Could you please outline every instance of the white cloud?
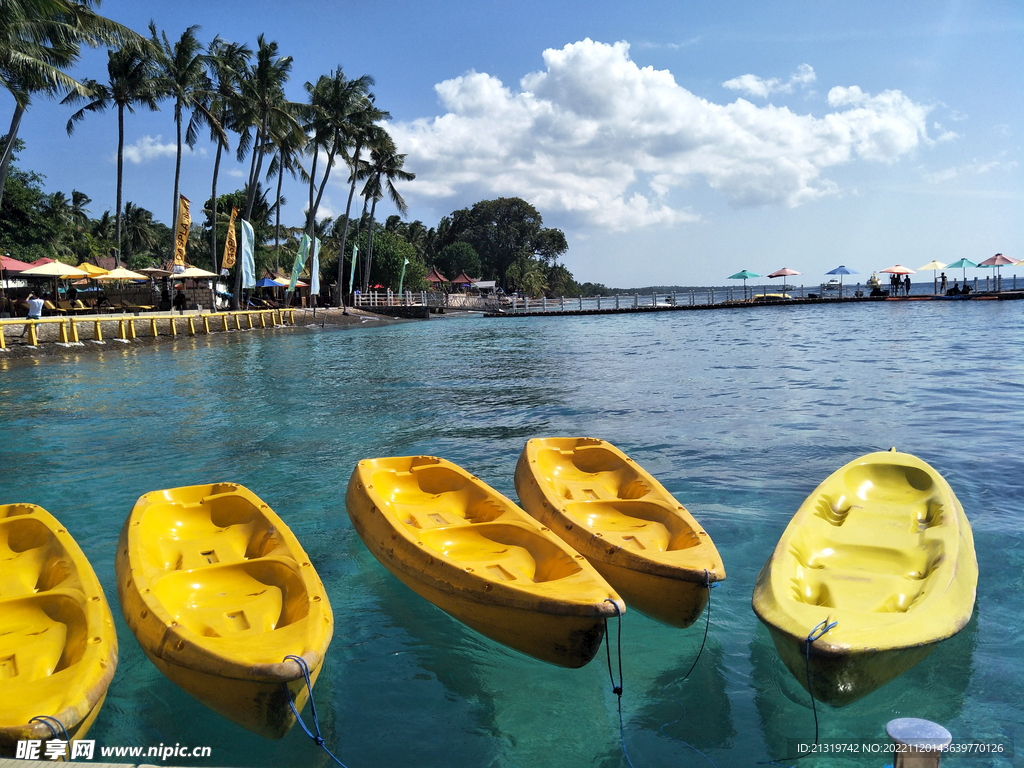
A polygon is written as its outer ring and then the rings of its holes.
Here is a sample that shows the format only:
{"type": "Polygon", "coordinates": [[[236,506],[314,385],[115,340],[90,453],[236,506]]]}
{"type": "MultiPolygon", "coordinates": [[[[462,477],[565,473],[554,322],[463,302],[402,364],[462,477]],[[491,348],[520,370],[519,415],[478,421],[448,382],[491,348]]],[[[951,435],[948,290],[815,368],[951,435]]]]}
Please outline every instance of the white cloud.
{"type": "MultiPolygon", "coordinates": [[[[165,157],[176,157],[176,146],[175,142],[162,143],[162,135],[155,136],[145,135],[132,144],[125,146],[123,152],[125,159],[134,164],[141,164],[165,157]]],[[[190,149],[187,145],[183,147],[183,155],[196,154],[205,157],[205,149],[201,148],[197,151],[190,149]]]]}
{"type": "Polygon", "coordinates": [[[959,166],[951,167],[935,172],[920,171],[922,178],[929,183],[938,184],[958,178],[983,175],[996,170],[1010,171],[1016,169],[1019,164],[1015,161],[1003,161],[999,160],[981,161],[976,159],[971,162],[959,166]]]}
{"type": "MultiPolygon", "coordinates": [[[[417,180],[408,184],[406,197],[465,201],[503,195],[524,197],[544,212],[560,212],[581,225],[620,230],[699,219],[699,215],[671,199],[700,180],[738,206],[777,205],[792,207],[839,192],[838,185],[822,176],[824,169],[857,160],[893,163],[927,142],[927,107],[915,103],[897,90],[871,95],[854,86],[829,91],[830,112],[821,118],[770,105],[759,107],[741,98],[726,106],[703,99],[677,84],[670,72],[635,65],[625,41],[610,45],[587,40],[543,52],[545,69],[524,76],[515,91],[490,74],[470,72],[435,86],[445,114],[388,126],[417,180]]],[[[793,83],[813,82],[813,69],[807,65],[794,75],[793,83]]]]}
{"type": "Polygon", "coordinates": [[[679,50],[701,43],[701,37],[697,36],[678,43],[664,43],[642,42],[639,47],[643,49],[662,49],[679,50]]]}
{"type": "Polygon", "coordinates": [[[816,81],[816,75],[812,67],[807,64],[801,64],[795,73],[791,75],[789,80],[784,82],[778,78],[765,79],[752,74],[746,74],[723,82],[722,86],[731,90],[738,90],[755,97],[766,98],[773,93],[792,93],[795,85],[804,87],[816,81]]]}

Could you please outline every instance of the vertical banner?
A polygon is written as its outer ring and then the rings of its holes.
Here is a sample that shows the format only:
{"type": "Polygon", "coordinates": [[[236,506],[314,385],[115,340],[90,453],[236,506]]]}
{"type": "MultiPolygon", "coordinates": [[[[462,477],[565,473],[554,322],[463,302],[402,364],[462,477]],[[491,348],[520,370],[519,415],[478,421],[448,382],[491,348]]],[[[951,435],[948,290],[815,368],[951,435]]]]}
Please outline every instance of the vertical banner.
{"type": "Polygon", "coordinates": [[[221,276],[227,276],[230,270],[234,266],[236,261],[237,245],[235,230],[235,222],[238,211],[237,207],[233,206],[229,221],[222,261],[221,276]]]}
{"type": "Polygon", "coordinates": [[[175,236],[175,244],[172,271],[176,274],[185,271],[185,260],[186,248],[191,225],[189,205],[190,200],[179,194],[179,207],[177,229],[175,236]]]}
{"type": "Polygon", "coordinates": [[[319,251],[321,243],[320,238],[314,238],[311,267],[311,272],[310,295],[315,295],[319,296],[320,291],[319,251]]]}
{"type": "Polygon", "coordinates": [[[299,275],[304,267],[309,254],[310,242],[309,235],[303,234],[300,243],[299,250],[294,261],[293,268],[288,288],[288,292],[294,292],[299,275]]]}
{"type": "Polygon", "coordinates": [[[243,219],[240,220],[242,232],[242,289],[250,289],[255,287],[254,242],[254,231],[250,223],[243,219]]]}
{"type": "Polygon", "coordinates": [[[349,286],[350,292],[354,292],[354,276],[356,265],[358,258],[358,247],[353,245],[353,252],[351,265],[349,286]]]}
{"type": "Polygon", "coordinates": [[[405,271],[409,261],[406,257],[404,260],[401,274],[399,290],[399,298],[400,302],[403,294],[404,280],[405,271]]]}

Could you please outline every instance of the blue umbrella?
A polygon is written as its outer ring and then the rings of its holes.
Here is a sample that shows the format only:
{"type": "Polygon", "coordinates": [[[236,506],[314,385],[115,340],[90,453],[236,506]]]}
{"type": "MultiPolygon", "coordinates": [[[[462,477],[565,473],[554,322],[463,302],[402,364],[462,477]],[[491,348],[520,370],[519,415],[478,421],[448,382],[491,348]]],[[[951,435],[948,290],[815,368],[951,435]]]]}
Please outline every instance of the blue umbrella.
{"type": "Polygon", "coordinates": [[[264,278],[259,281],[255,283],[255,287],[280,287],[280,285],[273,280],[269,278],[264,278]]]}
{"type": "Polygon", "coordinates": [[[859,274],[856,270],[852,270],[842,265],[834,269],[825,273],[827,275],[840,275],[840,294],[842,297],[842,275],[859,274]]]}

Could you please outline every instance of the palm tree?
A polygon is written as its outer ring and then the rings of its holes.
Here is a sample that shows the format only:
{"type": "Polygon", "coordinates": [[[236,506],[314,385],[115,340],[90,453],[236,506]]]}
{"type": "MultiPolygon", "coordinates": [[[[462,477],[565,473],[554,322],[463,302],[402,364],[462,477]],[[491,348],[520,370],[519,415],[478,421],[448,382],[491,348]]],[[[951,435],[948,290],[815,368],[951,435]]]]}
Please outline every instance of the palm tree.
{"type": "Polygon", "coordinates": [[[15,99],[15,108],[0,162],[0,202],[3,196],[10,163],[22,118],[35,94],[42,93],[52,98],[62,92],[76,92],[83,96],[89,95],[88,88],[64,71],[78,61],[81,43],[94,47],[105,44],[123,45],[139,38],[134,32],[94,12],[91,7],[99,4],[98,0],[0,0],[0,83],[15,99]]]}
{"type": "Polygon", "coordinates": [[[190,148],[196,145],[200,123],[208,123],[218,136],[226,138],[220,124],[210,112],[207,106],[212,94],[211,83],[206,74],[206,56],[196,36],[199,25],[193,25],[187,28],[178,41],[171,45],[165,32],[158,34],[155,24],[151,21],[149,27],[159,77],[157,81],[161,96],[169,96],[174,101],[174,116],[177,148],[173,194],[172,232],[176,233],[179,203],[178,198],[182,152],[182,132],[183,112],[187,109],[191,112],[185,134],[185,141],[190,148]]]}
{"type": "Polygon", "coordinates": [[[133,256],[150,251],[157,245],[157,239],[152,212],[129,201],[125,203],[124,218],[124,248],[126,260],[130,260],[133,256]]]}
{"type": "Polygon", "coordinates": [[[289,173],[294,179],[297,175],[304,182],[308,182],[311,178],[299,161],[302,145],[294,133],[287,133],[283,136],[275,137],[274,141],[277,151],[268,169],[267,178],[277,177],[275,237],[274,260],[274,270],[276,274],[279,270],[280,226],[280,215],[282,204],[285,200],[282,195],[282,186],[285,173],[289,173]]]}
{"type": "Polygon", "coordinates": [[[351,152],[346,158],[350,172],[349,180],[350,188],[341,233],[340,254],[338,266],[338,284],[339,288],[336,304],[340,308],[343,304],[344,258],[352,200],[357,182],[367,178],[369,171],[369,165],[359,157],[363,149],[380,141],[384,132],[377,123],[390,119],[390,114],[375,107],[372,94],[367,94],[351,115],[348,129],[351,152]]]}
{"type": "MultiPolygon", "coordinates": [[[[84,119],[87,113],[103,112],[111,105],[117,106],[118,116],[117,183],[116,200],[116,265],[120,267],[121,227],[121,209],[123,177],[124,110],[134,113],[135,105],[143,105],[154,111],[159,109],[157,103],[158,94],[153,69],[153,62],[142,44],[130,44],[118,50],[110,51],[108,57],[108,70],[109,84],[103,84],[93,80],[86,81],[86,86],[92,100],[72,115],[67,124],[68,136],[73,134],[75,124],[84,119]]],[[[73,90],[61,103],[76,103],[87,99],[78,92],[73,90]]]]}
{"type": "MultiPolygon", "coordinates": [[[[286,100],[283,90],[292,66],[292,56],[278,56],[277,42],[267,42],[261,34],[258,38],[255,60],[241,81],[241,103],[245,107],[238,117],[238,126],[242,128],[237,153],[238,161],[243,160],[247,152],[252,149],[247,195],[243,217],[251,222],[254,203],[264,155],[271,146],[272,137],[293,133],[301,136],[302,132],[293,111],[298,106],[286,100]]],[[[232,309],[237,309],[241,290],[241,268],[236,266],[232,303],[232,309]]]]}
{"type": "MultiPolygon", "coordinates": [[[[239,98],[239,83],[248,65],[252,52],[246,45],[226,42],[217,35],[208,47],[207,60],[212,86],[213,95],[210,106],[210,112],[225,131],[236,127],[236,115],[240,111],[239,98]]],[[[217,184],[222,151],[229,148],[225,134],[217,132],[211,125],[211,139],[217,143],[211,198],[213,207],[211,220],[217,222],[217,184]]],[[[217,242],[217,229],[215,225],[211,229],[211,258],[214,273],[218,271],[217,242]]]]}
{"type": "Polygon", "coordinates": [[[386,193],[403,216],[407,213],[407,205],[393,183],[397,181],[410,181],[416,178],[416,174],[403,169],[406,154],[398,154],[392,138],[385,133],[383,138],[371,149],[368,180],[363,192],[364,197],[371,200],[370,219],[367,235],[367,251],[363,290],[368,291],[370,270],[372,266],[373,238],[373,226],[376,204],[386,193]]]}

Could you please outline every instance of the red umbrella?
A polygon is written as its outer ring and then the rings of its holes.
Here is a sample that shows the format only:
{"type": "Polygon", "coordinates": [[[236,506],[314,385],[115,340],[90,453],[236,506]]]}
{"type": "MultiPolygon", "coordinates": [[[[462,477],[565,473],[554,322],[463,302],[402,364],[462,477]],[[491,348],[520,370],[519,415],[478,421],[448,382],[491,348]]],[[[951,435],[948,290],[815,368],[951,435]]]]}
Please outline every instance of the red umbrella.
{"type": "Polygon", "coordinates": [[[887,273],[901,275],[915,274],[914,270],[904,267],[898,264],[886,269],[881,270],[882,273],[887,273]]]}
{"type": "Polygon", "coordinates": [[[1002,253],[997,253],[996,255],[979,263],[979,266],[992,267],[996,267],[997,271],[997,282],[1000,275],[1000,267],[1003,265],[1012,265],[1017,264],[1017,262],[1004,256],[1002,253]]]}
{"type": "MultiPolygon", "coordinates": [[[[784,267],[768,275],[769,278],[793,276],[803,274],[787,267],[784,267]]],[[[787,287],[784,279],[783,288],[784,293],[787,287]]]]}

